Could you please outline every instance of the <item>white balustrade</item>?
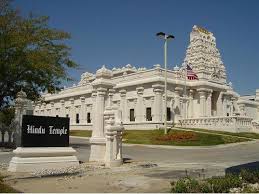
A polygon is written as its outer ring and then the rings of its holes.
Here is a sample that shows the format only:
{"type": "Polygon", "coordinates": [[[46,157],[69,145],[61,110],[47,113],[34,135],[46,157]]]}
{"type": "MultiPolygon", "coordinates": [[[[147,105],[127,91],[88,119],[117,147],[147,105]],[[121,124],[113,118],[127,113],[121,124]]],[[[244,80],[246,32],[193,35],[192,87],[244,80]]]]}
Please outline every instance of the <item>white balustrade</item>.
{"type": "Polygon", "coordinates": [[[255,124],[251,124],[253,119],[249,117],[239,116],[227,116],[225,117],[211,117],[207,118],[203,117],[199,118],[192,118],[184,119],[180,120],[180,127],[187,128],[199,128],[203,129],[216,130],[234,132],[252,132],[255,127],[259,132],[259,123],[255,124]]]}
{"type": "Polygon", "coordinates": [[[253,131],[253,132],[258,133],[259,133],[259,121],[254,121],[256,120],[252,121],[253,131]]]}

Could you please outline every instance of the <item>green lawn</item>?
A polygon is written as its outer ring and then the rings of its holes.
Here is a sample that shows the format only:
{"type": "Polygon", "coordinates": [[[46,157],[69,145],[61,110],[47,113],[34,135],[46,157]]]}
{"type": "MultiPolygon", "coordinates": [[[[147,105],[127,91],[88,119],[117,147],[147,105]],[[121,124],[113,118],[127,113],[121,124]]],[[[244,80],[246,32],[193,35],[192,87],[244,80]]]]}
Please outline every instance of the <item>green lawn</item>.
{"type": "Polygon", "coordinates": [[[19,192],[8,185],[3,181],[3,177],[0,175],[0,193],[16,193],[19,192]]]}
{"type": "MultiPolygon", "coordinates": [[[[171,129],[166,136],[163,130],[125,130],[123,134],[123,143],[141,144],[160,145],[165,145],[188,146],[206,146],[223,144],[234,143],[240,142],[249,141],[248,139],[238,137],[234,137],[219,135],[200,133],[199,130],[195,131],[184,131],[179,129],[175,130],[171,129]]],[[[91,131],[81,130],[73,130],[69,132],[71,136],[91,137],[91,131]]]]}
{"type": "Polygon", "coordinates": [[[170,130],[168,134],[164,136],[164,131],[162,130],[126,130],[128,131],[124,131],[123,137],[124,141],[124,143],[141,144],[164,145],[188,146],[206,146],[224,144],[230,143],[234,143],[248,141],[247,139],[234,137],[224,136],[220,135],[206,134],[197,132],[193,132],[176,130],[170,130]]]}
{"type": "Polygon", "coordinates": [[[71,130],[70,132],[70,136],[74,136],[87,137],[91,137],[92,131],[88,130],[71,130]]]}
{"type": "MultiPolygon", "coordinates": [[[[251,133],[245,132],[239,133],[225,132],[221,131],[211,130],[201,129],[195,128],[193,129],[189,129],[192,130],[196,131],[199,132],[197,131],[207,132],[211,132],[219,134],[228,135],[240,137],[243,137],[255,139],[259,139],[259,134],[255,133],[251,133]]],[[[180,129],[182,128],[177,128],[180,129]]]]}

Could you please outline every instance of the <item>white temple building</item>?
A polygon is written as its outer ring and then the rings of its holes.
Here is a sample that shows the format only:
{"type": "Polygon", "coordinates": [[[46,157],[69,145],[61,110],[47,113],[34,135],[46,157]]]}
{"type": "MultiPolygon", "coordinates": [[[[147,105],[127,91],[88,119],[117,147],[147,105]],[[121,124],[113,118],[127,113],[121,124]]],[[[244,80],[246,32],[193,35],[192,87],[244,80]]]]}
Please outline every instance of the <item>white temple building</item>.
{"type": "Polygon", "coordinates": [[[167,71],[167,107],[165,107],[164,85],[165,77],[165,69],[161,66],[157,64],[152,69],[140,68],[136,68],[129,64],[121,68],[113,68],[111,71],[104,66],[93,74],[88,72],[82,73],[80,82],[72,87],[66,88],[55,94],[44,94],[41,101],[35,102],[34,107],[34,115],[40,115],[49,116],[70,117],[71,129],[76,129],[91,130],[93,122],[98,122],[95,116],[97,111],[103,112],[104,108],[100,105],[117,107],[121,112],[122,123],[125,129],[157,129],[162,127],[165,119],[165,108],[167,111],[167,117],[168,125],[175,125],[185,127],[201,128],[237,132],[249,131],[254,132],[259,131],[259,89],[254,96],[241,96],[233,90],[231,83],[227,83],[227,77],[226,70],[221,58],[220,53],[216,46],[216,39],[212,33],[200,27],[194,26],[190,35],[190,43],[187,49],[185,58],[181,66],[167,71]],[[191,66],[193,70],[198,76],[198,80],[192,80],[186,79],[186,73],[185,68],[187,64],[191,66]]]}

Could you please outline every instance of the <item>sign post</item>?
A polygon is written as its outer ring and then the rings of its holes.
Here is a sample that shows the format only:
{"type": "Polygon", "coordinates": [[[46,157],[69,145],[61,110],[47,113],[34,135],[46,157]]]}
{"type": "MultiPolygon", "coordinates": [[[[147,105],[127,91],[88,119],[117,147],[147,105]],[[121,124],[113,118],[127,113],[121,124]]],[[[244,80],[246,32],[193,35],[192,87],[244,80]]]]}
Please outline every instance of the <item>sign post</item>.
{"type": "Polygon", "coordinates": [[[71,147],[69,147],[69,118],[57,117],[36,116],[32,115],[23,115],[22,119],[21,140],[21,147],[17,147],[17,149],[13,151],[15,155],[10,162],[8,170],[12,172],[31,172],[40,170],[51,169],[65,168],[66,167],[79,165],[79,161],[75,155],[76,151],[71,147]]]}
{"type": "Polygon", "coordinates": [[[24,115],[23,118],[22,123],[21,146],[22,147],[69,147],[69,118],[55,117],[38,116],[28,115],[24,115]]]}

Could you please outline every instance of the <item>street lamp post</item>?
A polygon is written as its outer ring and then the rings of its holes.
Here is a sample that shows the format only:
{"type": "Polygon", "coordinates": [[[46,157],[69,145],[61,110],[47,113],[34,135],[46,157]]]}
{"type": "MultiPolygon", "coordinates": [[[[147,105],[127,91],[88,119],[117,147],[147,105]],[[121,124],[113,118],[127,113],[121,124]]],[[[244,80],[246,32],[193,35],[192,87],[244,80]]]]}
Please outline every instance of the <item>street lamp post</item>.
{"type": "Polygon", "coordinates": [[[162,32],[160,32],[156,34],[157,37],[158,35],[158,37],[163,39],[164,41],[164,58],[165,74],[165,110],[164,127],[165,127],[164,130],[164,134],[167,134],[167,44],[168,40],[170,40],[176,38],[172,35],[168,35],[162,32]]]}

